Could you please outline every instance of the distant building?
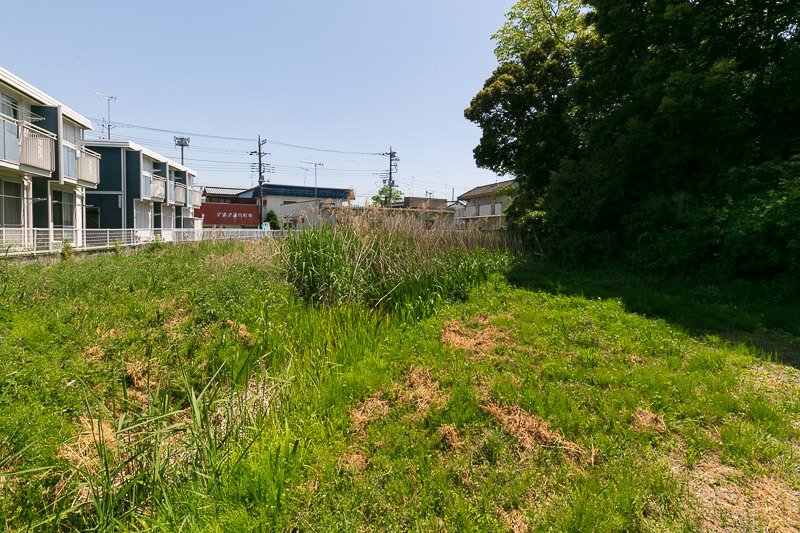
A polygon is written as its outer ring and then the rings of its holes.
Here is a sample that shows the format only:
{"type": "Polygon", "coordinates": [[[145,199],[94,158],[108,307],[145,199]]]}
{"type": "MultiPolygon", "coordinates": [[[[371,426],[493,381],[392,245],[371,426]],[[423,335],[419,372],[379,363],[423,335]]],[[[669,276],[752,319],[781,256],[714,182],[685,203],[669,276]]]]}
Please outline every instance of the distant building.
{"type": "Polygon", "coordinates": [[[313,223],[326,217],[331,210],[347,205],[356,198],[353,189],[339,188],[299,186],[264,183],[262,187],[260,197],[258,186],[247,190],[239,195],[240,198],[252,199],[258,205],[259,197],[263,198],[262,217],[266,218],[267,213],[271,210],[275,213],[282,224],[297,228],[313,223]]]}
{"type": "Polygon", "coordinates": [[[243,198],[241,195],[249,189],[244,188],[240,188],[213,186],[208,186],[203,188],[202,197],[203,195],[203,203],[238,204],[256,203],[256,200],[251,198],[243,198]]]}
{"type": "Polygon", "coordinates": [[[194,186],[195,171],[128,140],[93,140],[86,143],[90,148],[102,155],[100,167],[100,183],[97,190],[88,192],[87,225],[92,228],[125,229],[135,229],[141,239],[153,238],[154,230],[159,230],[163,238],[170,239],[170,229],[199,229],[201,221],[193,213],[201,204],[201,189],[194,186]]]}
{"type": "Polygon", "coordinates": [[[458,199],[463,205],[456,204],[455,222],[457,227],[467,229],[498,230],[505,226],[506,221],[505,210],[511,199],[509,188],[516,187],[514,179],[477,187],[459,196],[458,199]]]}
{"type": "Polygon", "coordinates": [[[0,245],[21,249],[46,250],[65,241],[77,246],[83,246],[85,221],[86,191],[98,186],[100,156],[85,147],[84,132],[92,128],[91,121],[4,69],[0,67],[0,245]]]}
{"type": "Polygon", "coordinates": [[[394,202],[392,205],[393,208],[416,209],[439,210],[448,209],[448,203],[447,199],[423,197],[417,197],[405,196],[402,202],[394,202]]]}

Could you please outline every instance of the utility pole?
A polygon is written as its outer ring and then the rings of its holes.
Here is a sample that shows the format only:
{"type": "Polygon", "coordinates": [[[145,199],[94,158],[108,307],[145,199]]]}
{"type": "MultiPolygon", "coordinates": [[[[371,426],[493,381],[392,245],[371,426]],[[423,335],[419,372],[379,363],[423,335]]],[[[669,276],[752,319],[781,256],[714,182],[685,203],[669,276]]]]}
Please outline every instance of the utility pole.
{"type": "Polygon", "coordinates": [[[317,170],[318,166],[324,166],[323,162],[315,162],[301,161],[301,163],[312,165],[314,166],[314,182],[315,198],[315,207],[319,208],[318,199],[317,176],[317,170]]]}
{"type": "Polygon", "coordinates": [[[388,191],[388,195],[386,201],[386,206],[391,208],[392,204],[393,194],[393,189],[395,185],[393,177],[393,172],[396,172],[396,165],[399,160],[397,156],[396,152],[393,151],[391,145],[389,152],[382,154],[389,157],[389,168],[388,181],[387,183],[389,188],[388,191]]]}
{"type": "Polygon", "coordinates": [[[176,136],[174,139],[175,145],[181,149],[181,165],[184,165],[184,148],[188,147],[190,142],[190,137],[180,137],[176,136]]]}
{"type": "Polygon", "coordinates": [[[116,96],[111,95],[107,95],[96,92],[95,91],[95,95],[99,96],[107,100],[107,138],[111,140],[111,131],[112,127],[110,113],[110,105],[112,100],[115,101],[117,100],[116,96]]]}
{"type": "Polygon", "coordinates": [[[259,134],[258,141],[257,151],[248,152],[251,155],[257,155],[258,159],[258,184],[259,188],[258,203],[258,217],[259,215],[258,225],[260,230],[263,222],[263,195],[264,173],[264,167],[262,161],[262,157],[266,155],[266,153],[262,151],[262,147],[267,143],[266,139],[262,140],[259,134]]]}

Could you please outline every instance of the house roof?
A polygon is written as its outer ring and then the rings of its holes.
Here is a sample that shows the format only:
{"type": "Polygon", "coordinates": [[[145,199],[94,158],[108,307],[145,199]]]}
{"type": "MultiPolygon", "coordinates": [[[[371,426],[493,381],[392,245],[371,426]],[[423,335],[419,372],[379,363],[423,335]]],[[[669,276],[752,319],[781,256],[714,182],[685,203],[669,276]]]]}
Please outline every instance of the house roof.
{"type": "Polygon", "coordinates": [[[134,151],[138,151],[147,156],[159,162],[168,164],[169,166],[181,171],[184,171],[193,176],[197,175],[196,171],[171,160],[163,155],[148,149],[138,144],[128,140],[104,139],[90,139],[85,141],[85,145],[89,147],[101,148],[105,147],[112,148],[122,148],[134,151]]]}
{"type": "Polygon", "coordinates": [[[248,189],[242,188],[225,187],[215,186],[208,186],[203,188],[204,195],[209,196],[237,196],[246,191],[248,189]]]}
{"type": "Polygon", "coordinates": [[[33,100],[37,101],[42,105],[54,107],[61,107],[63,115],[86,129],[92,129],[92,124],[89,119],[71,109],[52,97],[43,92],[0,66],[0,81],[10,86],[33,100]]]}
{"type": "Polygon", "coordinates": [[[513,184],[516,180],[506,180],[498,183],[476,187],[458,197],[458,201],[468,200],[473,198],[491,195],[499,189],[513,184]]]}
{"type": "MultiPolygon", "coordinates": [[[[269,183],[262,184],[264,196],[278,196],[325,199],[350,200],[356,199],[353,189],[288,185],[269,183]]],[[[256,198],[259,194],[257,186],[243,192],[239,196],[245,198],[256,198]]]]}

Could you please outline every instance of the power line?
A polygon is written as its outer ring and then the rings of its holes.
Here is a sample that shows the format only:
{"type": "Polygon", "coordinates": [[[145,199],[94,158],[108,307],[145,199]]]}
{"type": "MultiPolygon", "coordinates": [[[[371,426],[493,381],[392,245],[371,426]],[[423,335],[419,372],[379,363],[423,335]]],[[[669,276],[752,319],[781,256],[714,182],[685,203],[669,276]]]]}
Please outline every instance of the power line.
{"type": "MultiPolygon", "coordinates": [[[[113,127],[139,129],[177,135],[182,135],[227,140],[252,143],[252,138],[233,137],[191,132],[164,129],[134,124],[117,122],[113,123],[109,122],[113,127]]],[[[383,156],[383,153],[350,151],[313,147],[288,143],[271,139],[265,139],[267,143],[292,148],[312,151],[352,155],[375,156],[383,156]]],[[[90,120],[100,124],[104,121],[95,117],[90,117],[90,120]]]]}

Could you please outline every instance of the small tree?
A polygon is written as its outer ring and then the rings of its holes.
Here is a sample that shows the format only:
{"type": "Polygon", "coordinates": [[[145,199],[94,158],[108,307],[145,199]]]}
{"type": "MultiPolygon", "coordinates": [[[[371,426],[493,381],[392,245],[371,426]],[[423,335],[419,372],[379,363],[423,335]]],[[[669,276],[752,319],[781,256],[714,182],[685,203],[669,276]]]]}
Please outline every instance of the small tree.
{"type": "Polygon", "coordinates": [[[273,210],[269,210],[266,215],[265,220],[269,225],[271,229],[275,229],[276,230],[281,229],[281,224],[276,214],[273,210]]]}
{"type": "Polygon", "coordinates": [[[391,188],[391,200],[387,201],[390,193],[390,189],[388,185],[384,185],[379,189],[377,194],[372,197],[373,204],[385,207],[390,207],[392,203],[402,201],[404,197],[403,191],[395,188],[391,188]]]}

